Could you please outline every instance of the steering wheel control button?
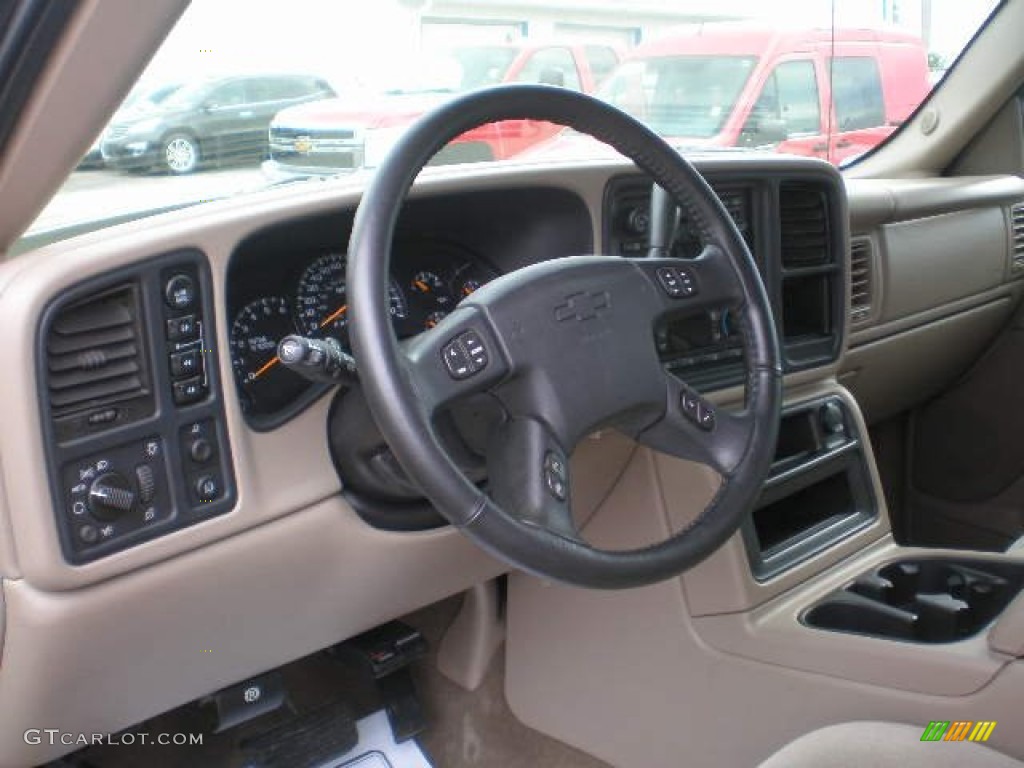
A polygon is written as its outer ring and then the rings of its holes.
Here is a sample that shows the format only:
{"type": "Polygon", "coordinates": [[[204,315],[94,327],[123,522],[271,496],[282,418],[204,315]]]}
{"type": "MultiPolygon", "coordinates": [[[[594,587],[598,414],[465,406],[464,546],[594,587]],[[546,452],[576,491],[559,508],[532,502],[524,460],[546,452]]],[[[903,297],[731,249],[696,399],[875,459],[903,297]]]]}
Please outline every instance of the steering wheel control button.
{"type": "Polygon", "coordinates": [[[185,274],[177,274],[170,278],[165,285],[164,294],[167,305],[174,310],[185,310],[191,308],[195,302],[196,298],[195,284],[192,278],[185,274]]]}
{"type": "Polygon", "coordinates": [[[551,496],[560,502],[566,501],[568,493],[567,471],[564,460],[553,452],[549,451],[544,457],[543,466],[545,484],[551,496]]]}
{"type": "Polygon", "coordinates": [[[692,422],[705,431],[713,431],[715,424],[715,411],[714,407],[698,395],[688,389],[683,389],[680,398],[680,407],[684,415],[692,422]]]}
{"type": "Polygon", "coordinates": [[[488,353],[479,334],[475,331],[470,330],[449,341],[442,349],[442,357],[449,375],[456,380],[464,380],[483,370],[487,365],[489,361],[488,353]]]}
{"type": "Polygon", "coordinates": [[[140,464],[135,469],[136,480],[139,491],[139,496],[140,500],[143,504],[147,504],[151,502],[155,496],[156,486],[155,476],[152,467],[147,464],[140,464]]]}
{"type": "Polygon", "coordinates": [[[706,431],[713,431],[715,424],[715,410],[711,405],[703,401],[700,401],[697,412],[696,421],[697,425],[702,429],[706,431]]]}
{"type": "Polygon", "coordinates": [[[688,391],[684,391],[680,398],[680,403],[682,410],[687,417],[696,420],[701,401],[699,396],[692,392],[688,391]]]}
{"type": "Polygon", "coordinates": [[[99,539],[99,533],[96,527],[92,525],[87,524],[79,527],[78,531],[78,535],[81,541],[86,544],[93,544],[99,539]]]}
{"type": "Polygon", "coordinates": [[[488,358],[486,350],[478,333],[474,331],[468,331],[460,335],[459,339],[468,354],[470,361],[475,368],[475,372],[483,369],[488,364],[488,358]]]}
{"type": "Polygon", "coordinates": [[[173,383],[173,394],[174,402],[178,405],[187,405],[195,402],[201,399],[205,394],[205,389],[199,376],[173,383]]]}
{"type": "Polygon", "coordinates": [[[666,294],[672,298],[688,298],[697,294],[696,282],[691,270],[685,268],[667,267],[659,267],[656,272],[659,281],[666,294]]]}
{"type": "Polygon", "coordinates": [[[166,322],[166,335],[168,340],[174,342],[180,342],[191,341],[197,338],[198,332],[198,328],[195,316],[190,314],[180,317],[168,319],[166,322]]]}
{"type": "Polygon", "coordinates": [[[220,493],[220,484],[214,475],[210,474],[201,476],[195,481],[195,489],[196,495],[201,502],[207,503],[216,500],[220,493]]]}

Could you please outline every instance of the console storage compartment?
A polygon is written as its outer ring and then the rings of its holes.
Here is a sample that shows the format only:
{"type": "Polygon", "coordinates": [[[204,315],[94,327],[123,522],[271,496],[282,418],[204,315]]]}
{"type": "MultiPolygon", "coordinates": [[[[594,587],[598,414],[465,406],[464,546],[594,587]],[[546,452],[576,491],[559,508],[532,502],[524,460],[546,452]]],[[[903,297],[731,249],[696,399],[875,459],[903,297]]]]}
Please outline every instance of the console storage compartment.
{"type": "Polygon", "coordinates": [[[865,573],[809,608],[800,619],[804,624],[821,629],[921,643],[949,643],[975,635],[999,616],[1024,585],[1024,563],[961,559],[914,559],[892,563],[865,573]]]}
{"type": "Polygon", "coordinates": [[[761,497],[743,530],[744,537],[753,574],[759,580],[767,579],[830,546],[868,524],[877,516],[877,502],[874,497],[860,438],[842,400],[830,398],[799,405],[783,415],[772,470],[761,497]]]}

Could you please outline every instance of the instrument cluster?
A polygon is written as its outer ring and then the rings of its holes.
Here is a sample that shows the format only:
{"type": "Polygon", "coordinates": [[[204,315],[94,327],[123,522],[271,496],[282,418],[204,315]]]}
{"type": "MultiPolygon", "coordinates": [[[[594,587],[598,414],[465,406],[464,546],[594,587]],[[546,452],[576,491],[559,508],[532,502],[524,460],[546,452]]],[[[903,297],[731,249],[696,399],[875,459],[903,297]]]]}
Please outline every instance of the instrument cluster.
{"type": "MultiPolygon", "coordinates": [[[[314,338],[334,338],[349,350],[348,328],[351,318],[347,301],[346,254],[338,250],[320,250],[306,254],[285,279],[268,269],[266,282],[249,275],[245,302],[233,309],[230,330],[230,348],[233,373],[244,413],[256,426],[277,424],[319,394],[321,389],[281,364],[276,352],[279,340],[292,333],[314,338]]],[[[495,269],[474,254],[449,244],[423,243],[396,247],[388,290],[389,306],[396,335],[403,339],[434,327],[466,297],[499,275],[495,269]]]]}

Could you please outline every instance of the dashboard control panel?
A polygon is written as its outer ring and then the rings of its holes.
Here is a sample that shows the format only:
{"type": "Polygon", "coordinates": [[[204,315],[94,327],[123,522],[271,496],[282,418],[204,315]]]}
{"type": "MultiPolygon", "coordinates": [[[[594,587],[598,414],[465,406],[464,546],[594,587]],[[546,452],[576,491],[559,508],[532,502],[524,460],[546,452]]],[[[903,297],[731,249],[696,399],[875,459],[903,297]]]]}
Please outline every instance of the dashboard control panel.
{"type": "Polygon", "coordinates": [[[190,249],[162,256],[145,265],[93,279],[68,291],[45,311],[40,337],[38,367],[46,389],[42,414],[47,441],[57,528],[66,560],[74,564],[85,563],[232,510],[236,496],[216,361],[211,282],[204,255],[190,249]]]}

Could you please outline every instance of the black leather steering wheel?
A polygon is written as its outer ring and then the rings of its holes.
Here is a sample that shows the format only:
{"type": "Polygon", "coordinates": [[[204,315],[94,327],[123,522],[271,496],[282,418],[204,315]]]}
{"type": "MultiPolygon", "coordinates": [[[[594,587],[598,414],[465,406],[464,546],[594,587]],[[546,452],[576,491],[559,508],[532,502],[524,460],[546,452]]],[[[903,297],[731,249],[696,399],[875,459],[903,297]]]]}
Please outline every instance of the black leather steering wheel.
{"type": "Polygon", "coordinates": [[[483,547],[513,565],[554,580],[592,588],[623,588],[648,584],[676,575],[704,559],[734,533],[759,495],[773,455],[780,413],[781,377],[779,346],[765,289],[750,252],[717,196],[689,162],[641,123],[597,99],[555,86],[513,85],[480,90],[441,106],[415,124],[376,171],[357,211],[348,254],[347,283],[353,349],[359,363],[365,396],[382,434],[403,468],[444,517],[483,547]],[[396,340],[389,315],[387,289],[393,234],[403,199],[420,170],[448,141],[479,125],[510,119],[535,119],[567,125],[604,141],[635,162],[675,199],[699,228],[705,247],[697,259],[578,256],[547,261],[507,274],[472,294],[436,327],[402,343],[396,340]],[[723,478],[716,496],[690,526],[653,546],[627,551],[601,551],[582,541],[570,513],[568,457],[579,439],[602,427],[613,427],[661,451],[712,466],[723,478]],[[743,338],[747,401],[741,413],[718,410],[665,370],[655,347],[654,324],[668,314],[728,306],[743,338]],[[468,480],[445,453],[433,423],[437,413],[458,398],[489,392],[506,414],[488,444],[489,495],[468,480]]]}

